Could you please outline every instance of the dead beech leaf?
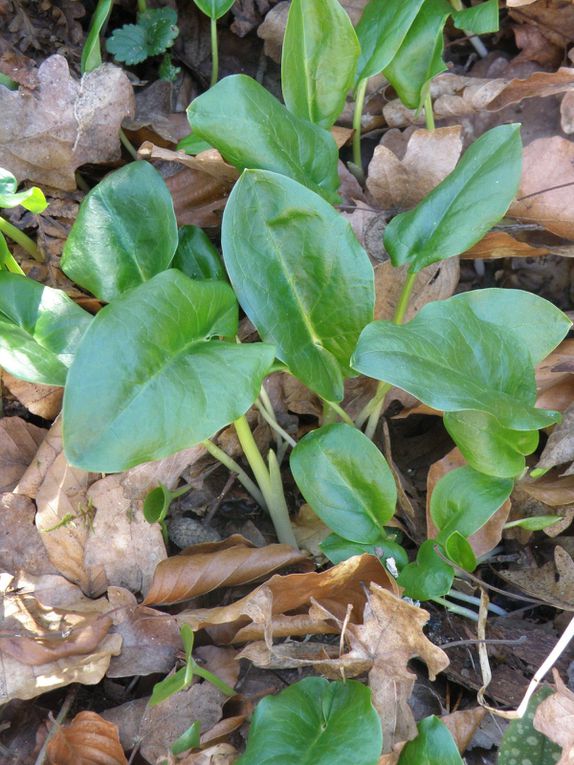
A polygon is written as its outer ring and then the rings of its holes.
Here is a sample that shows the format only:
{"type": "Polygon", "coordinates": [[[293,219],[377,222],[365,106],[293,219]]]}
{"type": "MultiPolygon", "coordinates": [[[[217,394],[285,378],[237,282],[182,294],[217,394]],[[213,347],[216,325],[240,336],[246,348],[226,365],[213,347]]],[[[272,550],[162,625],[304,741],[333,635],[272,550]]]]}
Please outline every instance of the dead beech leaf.
{"type": "Polygon", "coordinates": [[[509,7],[509,17],[516,22],[536,26],[544,35],[550,44],[557,46],[564,50],[568,42],[574,39],[574,8],[570,0],[537,0],[537,2],[525,2],[521,0],[512,0],[506,3],[509,7]]]}
{"type": "Polygon", "coordinates": [[[199,752],[190,754],[183,759],[178,761],[179,765],[232,765],[237,759],[239,754],[233,746],[227,743],[218,743],[199,752]]]}
{"type": "Polygon", "coordinates": [[[561,422],[555,426],[550,435],[538,462],[536,468],[550,469],[557,466],[570,463],[568,468],[565,472],[566,476],[574,472],[572,465],[574,458],[574,405],[571,405],[564,414],[561,422]]]}
{"type": "MultiPolygon", "coordinates": [[[[450,258],[426,267],[417,273],[405,319],[407,321],[413,318],[423,306],[432,301],[445,299],[453,295],[460,279],[460,270],[458,258],[450,258]]],[[[376,294],[375,309],[375,319],[392,320],[407,275],[408,267],[404,265],[395,269],[389,261],[375,265],[375,290],[376,294]]]]}
{"type": "Polygon", "coordinates": [[[531,496],[539,500],[552,508],[556,508],[566,506],[574,503],[574,475],[570,475],[562,477],[555,476],[552,472],[542,478],[534,481],[526,480],[521,483],[521,488],[531,496]]]}
{"type": "Polygon", "coordinates": [[[178,225],[192,224],[204,228],[216,228],[220,226],[230,186],[227,182],[219,181],[203,172],[187,168],[183,168],[178,172],[165,179],[166,183],[171,193],[178,225]]]}
{"type": "Polygon", "coordinates": [[[574,399],[574,340],[565,340],[543,361],[536,367],[536,380],[538,393],[537,404],[540,408],[551,408],[564,412],[570,405],[574,399]]]}
{"type": "Polygon", "coordinates": [[[63,449],[62,434],[62,423],[61,418],[57,418],[39,446],[34,457],[20,479],[15,489],[15,493],[25,495],[35,500],[38,491],[41,486],[50,467],[63,449]]]}
{"type": "Polygon", "coordinates": [[[157,146],[146,140],[138,150],[138,157],[142,159],[175,162],[193,170],[198,171],[230,186],[239,178],[240,173],[236,168],[226,162],[216,149],[210,149],[202,152],[195,156],[188,155],[183,151],[175,151],[157,146]]]}
{"type": "Polygon", "coordinates": [[[506,232],[498,231],[491,231],[470,249],[460,255],[461,259],[485,259],[485,260],[515,257],[537,257],[549,254],[549,249],[541,247],[536,247],[516,239],[506,232]]]}
{"type": "Polygon", "coordinates": [[[48,420],[54,420],[61,410],[63,395],[63,388],[59,387],[43,385],[39,385],[18,379],[10,375],[3,370],[1,374],[2,383],[19,402],[31,413],[48,420]]]}
{"type": "Polygon", "coordinates": [[[47,752],[47,760],[50,765],[127,765],[128,761],[120,743],[117,726],[105,720],[95,712],[83,711],[76,715],[70,724],[60,727],[48,745],[47,752]]]}
{"type": "Polygon", "coordinates": [[[22,88],[15,92],[3,87],[0,93],[0,113],[4,114],[0,133],[0,166],[7,168],[21,181],[29,180],[35,183],[69,191],[76,189],[75,169],[87,163],[97,164],[120,159],[119,131],[123,118],[134,113],[134,100],[132,87],[124,71],[111,64],[105,64],[86,74],[79,83],[71,77],[66,60],[62,55],[52,55],[38,69],[38,88],[32,92],[22,88]]]}
{"type": "Polygon", "coordinates": [[[13,490],[33,459],[47,432],[47,431],[25,421],[19,417],[5,417],[0,420],[0,491],[5,492],[13,490]]]}
{"type": "Polygon", "coordinates": [[[293,529],[297,543],[315,557],[320,557],[322,552],[319,546],[331,532],[331,531],[319,518],[308,504],[304,504],[299,510],[296,516],[293,520],[293,529]]]}
{"type": "Polygon", "coordinates": [[[22,570],[34,576],[40,576],[44,574],[58,574],[57,570],[50,562],[44,545],[34,524],[36,509],[33,502],[27,497],[3,492],[0,497],[0,571],[15,575],[22,570]]]}
{"type": "Polygon", "coordinates": [[[229,587],[253,582],[287,566],[308,563],[306,556],[288,545],[273,544],[260,548],[243,545],[239,545],[209,553],[195,552],[194,546],[188,548],[178,555],[169,557],[159,563],[154,573],[152,583],[144,601],[144,605],[169,605],[191,599],[224,586],[229,587]]]}
{"type": "Polygon", "coordinates": [[[554,550],[554,561],[549,562],[538,568],[524,568],[512,571],[497,571],[498,576],[516,586],[521,590],[536,598],[566,611],[574,611],[574,561],[565,549],[557,545],[554,550]]]}
{"type": "Polygon", "coordinates": [[[553,674],[556,690],[554,694],[543,700],[536,710],[533,723],[535,729],[547,737],[552,741],[562,747],[562,756],[556,765],[571,765],[574,760],[574,693],[565,685],[557,671],[553,670],[553,674]]]}

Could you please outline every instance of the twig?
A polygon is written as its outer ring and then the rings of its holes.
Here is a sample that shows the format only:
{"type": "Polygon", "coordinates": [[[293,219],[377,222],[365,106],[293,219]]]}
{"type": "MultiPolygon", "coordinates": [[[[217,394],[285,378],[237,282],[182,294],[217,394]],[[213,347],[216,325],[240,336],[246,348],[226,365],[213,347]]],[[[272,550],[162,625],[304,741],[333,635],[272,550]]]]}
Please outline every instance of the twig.
{"type": "Polygon", "coordinates": [[[57,716],[54,720],[54,723],[48,733],[35,761],[34,765],[43,765],[46,756],[49,743],[53,737],[60,728],[62,723],[66,717],[75,699],[77,692],[77,686],[72,686],[69,690],[57,716]]]}
{"type": "Polygon", "coordinates": [[[464,646],[484,643],[488,645],[518,645],[526,643],[528,639],[526,635],[522,635],[520,638],[512,640],[510,639],[473,639],[453,641],[438,645],[442,649],[460,647],[464,646]]]}

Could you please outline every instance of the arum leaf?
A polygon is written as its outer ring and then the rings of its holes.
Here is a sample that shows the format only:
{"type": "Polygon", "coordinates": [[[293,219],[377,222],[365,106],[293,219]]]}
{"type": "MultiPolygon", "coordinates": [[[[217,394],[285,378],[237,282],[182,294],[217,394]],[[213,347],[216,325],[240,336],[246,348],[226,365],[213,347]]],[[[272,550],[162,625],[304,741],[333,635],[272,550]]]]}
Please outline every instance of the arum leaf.
{"type": "Polygon", "coordinates": [[[393,558],[398,569],[402,569],[408,562],[408,555],[402,546],[392,539],[382,536],[372,544],[364,544],[350,541],[335,534],[330,534],[320,545],[321,551],[334,565],[356,555],[368,554],[376,556],[381,560],[385,561],[389,558],[393,558]]]}
{"type": "Polygon", "coordinates": [[[400,586],[404,588],[406,595],[413,599],[423,601],[444,595],[450,590],[454,579],[454,569],[442,560],[435,551],[436,541],[431,539],[422,543],[418,550],[416,560],[403,568],[397,580],[400,586]]]}
{"type": "Polygon", "coordinates": [[[371,440],[356,428],[339,422],[310,432],[298,443],[291,453],[290,464],[293,476],[304,498],[323,522],[344,539],[365,544],[374,544],[381,536],[384,524],[394,515],[397,498],[397,491],[393,475],[384,457],[371,440]]]}
{"type": "Polygon", "coordinates": [[[265,341],[276,345],[277,355],[303,383],[329,401],[338,401],[343,399],[343,377],[351,375],[349,360],[361,330],[373,316],[374,296],[373,271],[365,251],[359,245],[349,224],[321,198],[289,178],[265,171],[246,171],[232,191],[224,213],[222,231],[223,254],[228,273],[242,307],[265,341]],[[299,278],[303,268],[306,278],[299,278]]]}
{"type": "Polygon", "coordinates": [[[459,29],[464,30],[466,34],[472,34],[479,35],[497,32],[499,29],[499,5],[498,0],[485,0],[487,1],[474,6],[452,13],[454,26],[459,29]]]}
{"type": "Polygon", "coordinates": [[[177,270],[170,269],[118,298],[97,315],[85,336],[70,370],[64,398],[64,440],[67,459],[71,464],[97,472],[121,471],[145,461],[156,460],[200,442],[245,413],[257,397],[261,382],[273,360],[273,348],[262,344],[241,345],[210,340],[214,336],[234,336],[237,326],[237,307],[232,290],[222,282],[194,282],[177,270]]]}
{"type": "Polygon", "coordinates": [[[386,228],[384,242],[392,262],[396,266],[408,263],[413,273],[432,263],[460,254],[474,245],[503,217],[517,191],[521,175],[522,149],[518,125],[501,125],[485,133],[469,147],[453,172],[412,210],[396,216],[386,228]]]}
{"type": "Polygon", "coordinates": [[[281,71],[283,97],[287,108],[298,117],[328,129],[333,125],[343,110],[347,93],[352,88],[360,49],[357,37],[348,14],[337,0],[291,0],[283,44],[281,71]]]}
{"type": "Polygon", "coordinates": [[[511,721],[505,730],[500,745],[498,756],[498,765],[526,765],[530,763],[538,765],[552,765],[559,761],[562,749],[534,727],[534,717],[537,709],[544,700],[552,695],[552,690],[548,687],[542,687],[534,694],[528,705],[525,715],[520,719],[511,721]]]}
{"type": "Polygon", "coordinates": [[[41,213],[46,209],[47,203],[43,193],[38,187],[33,187],[17,193],[17,181],[14,175],[4,168],[0,168],[0,208],[12,208],[20,205],[34,213],[41,213]]]}
{"type": "Polygon", "coordinates": [[[148,162],[140,161],[131,163],[107,176],[85,197],[65,245],[61,265],[67,276],[102,300],[109,301],[126,291],[146,281],[169,266],[177,246],[177,228],[171,195],[161,176],[148,162]]]}
{"type": "Polygon", "coordinates": [[[458,566],[469,572],[474,571],[477,566],[477,560],[472,547],[465,537],[460,532],[456,531],[446,538],[444,545],[446,556],[454,563],[458,566]]]}
{"type": "Polygon", "coordinates": [[[180,270],[192,279],[201,280],[217,280],[226,281],[227,277],[217,250],[203,230],[197,226],[186,225],[179,228],[179,242],[171,265],[180,270]]]}
{"type": "Polygon", "coordinates": [[[234,75],[223,79],[191,103],[188,109],[188,117],[194,134],[207,141],[220,152],[227,161],[239,169],[252,168],[270,170],[292,178],[324,196],[331,202],[339,201],[336,191],[339,185],[337,165],[338,153],[334,140],[328,132],[292,114],[271,94],[254,80],[244,75],[234,75]]]}
{"type": "Polygon", "coordinates": [[[296,763],[300,765],[343,765],[352,761],[354,765],[376,765],[381,752],[382,742],[381,724],[377,714],[371,703],[371,692],[367,687],[354,680],[330,682],[320,677],[311,677],[295,683],[275,696],[268,696],[257,705],[252,721],[245,754],[237,760],[237,765],[278,765],[282,763],[296,763]]]}
{"type": "Polygon", "coordinates": [[[64,385],[67,373],[77,347],[93,317],[74,303],[63,291],[47,287],[29,278],[0,270],[0,366],[14,376],[29,382],[60,386],[64,385]]]}
{"type": "Polygon", "coordinates": [[[402,750],[397,765],[464,765],[453,737],[446,725],[434,715],[423,719],[418,724],[418,734],[416,738],[406,744],[402,750]]]}
{"type": "Polygon", "coordinates": [[[503,427],[519,430],[534,430],[556,422],[559,413],[535,409],[536,389],[534,370],[528,349],[517,342],[512,332],[478,318],[467,300],[462,296],[428,304],[407,324],[399,326],[387,321],[372,322],[362,333],[354,355],[353,365],[358,371],[402,388],[433,408],[448,412],[468,410],[490,413],[503,427]]]}
{"type": "Polygon", "coordinates": [[[202,12],[209,17],[216,20],[222,17],[226,13],[228,12],[233,5],[235,0],[194,0],[195,3],[202,12]]]}

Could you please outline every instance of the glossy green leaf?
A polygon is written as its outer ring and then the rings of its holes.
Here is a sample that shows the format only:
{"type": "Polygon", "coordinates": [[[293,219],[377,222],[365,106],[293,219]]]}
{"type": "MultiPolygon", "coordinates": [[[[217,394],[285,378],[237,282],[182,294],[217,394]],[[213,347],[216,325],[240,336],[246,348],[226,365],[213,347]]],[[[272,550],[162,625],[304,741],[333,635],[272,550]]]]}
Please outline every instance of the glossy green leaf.
{"type": "Polygon", "coordinates": [[[160,174],[148,162],[140,161],[131,163],[107,176],[85,197],[65,245],[61,266],[68,277],[100,299],[107,302],[168,268],[178,245],[177,225],[171,195],[160,174]]]}
{"type": "Polygon", "coordinates": [[[440,558],[435,551],[436,541],[431,539],[422,543],[417,552],[416,561],[409,564],[402,569],[397,580],[400,586],[404,588],[405,595],[415,600],[423,601],[445,595],[451,589],[454,578],[454,569],[440,558]]]}
{"type": "Polygon", "coordinates": [[[231,9],[235,0],[194,0],[195,3],[200,10],[206,15],[216,20],[220,18],[231,9]]]}
{"type": "Polygon", "coordinates": [[[361,48],[356,79],[357,82],[380,73],[389,65],[399,49],[425,0],[370,0],[366,6],[356,28],[356,32],[361,48]]]}
{"type": "Polygon", "coordinates": [[[15,377],[34,383],[63,386],[79,342],[92,320],[92,316],[75,304],[63,291],[47,287],[29,278],[0,270],[0,366],[15,377]]]}
{"type": "Polygon", "coordinates": [[[460,532],[455,531],[446,538],[444,544],[444,550],[448,559],[461,568],[469,572],[473,572],[478,565],[477,560],[472,547],[465,537],[460,532]]]}
{"type": "Polygon", "coordinates": [[[339,765],[376,765],[381,754],[382,740],[381,722],[371,703],[371,689],[354,680],[330,682],[320,677],[310,677],[293,684],[275,696],[268,696],[258,703],[253,716],[245,753],[237,760],[237,765],[339,765]]]}
{"type": "Polygon", "coordinates": [[[536,711],[541,702],[552,694],[552,690],[547,687],[542,687],[534,694],[527,707],[525,715],[520,719],[511,721],[505,730],[500,744],[497,761],[498,765],[555,765],[561,757],[562,748],[535,729],[533,722],[536,711]]]}
{"type": "Polygon", "coordinates": [[[559,413],[535,408],[536,392],[534,370],[528,349],[517,342],[513,333],[505,328],[479,319],[472,309],[472,305],[461,295],[453,299],[429,303],[407,324],[400,326],[388,321],[376,321],[367,326],[361,335],[353,360],[353,367],[362,373],[402,388],[433,408],[447,412],[470,410],[490,413],[503,427],[519,430],[534,430],[559,421],[559,413]]]}
{"type": "Polygon", "coordinates": [[[201,724],[199,720],[196,720],[174,743],[171,747],[171,751],[173,755],[181,754],[191,749],[199,748],[200,742],[201,724]]]}
{"type": "Polygon", "coordinates": [[[392,60],[384,70],[384,75],[392,85],[403,104],[412,109],[419,109],[422,105],[432,78],[447,68],[442,57],[444,46],[444,25],[453,8],[446,0],[426,0],[421,8],[402,43],[392,60]]]}
{"type": "Polygon", "coordinates": [[[344,423],[337,423],[319,428],[309,433],[297,443],[291,454],[290,463],[293,476],[304,498],[323,522],[340,536],[354,542],[373,544],[380,538],[384,526],[394,514],[397,498],[397,492],[394,477],[383,455],[370,439],[357,429],[344,423]]]}
{"type": "Polygon", "coordinates": [[[179,141],[176,148],[183,151],[192,156],[213,148],[208,142],[198,137],[192,133],[179,141]]]}
{"type": "Polygon", "coordinates": [[[454,171],[413,209],[396,216],[385,229],[384,243],[394,266],[409,264],[411,272],[416,272],[433,263],[459,254],[473,246],[504,216],[517,191],[521,175],[522,151],[519,124],[500,125],[485,133],[467,149],[454,171]]]}
{"type": "Polygon", "coordinates": [[[342,112],[348,91],[352,88],[360,49],[356,34],[348,15],[338,0],[291,0],[282,51],[281,78],[283,95],[287,108],[295,115],[327,129],[333,125],[342,112]]]}
{"type": "Polygon", "coordinates": [[[339,401],[343,396],[343,377],[351,375],[349,360],[361,330],[372,319],[374,302],[373,271],[367,255],[358,243],[348,222],[320,197],[289,178],[265,171],[246,171],[233,189],[225,209],[222,228],[222,245],[226,268],[241,305],[265,342],[271,342],[276,346],[278,358],[285,362],[293,373],[309,387],[328,400],[339,401]]]}
{"type": "Polygon", "coordinates": [[[486,0],[486,1],[470,7],[452,13],[454,24],[458,29],[464,30],[466,34],[472,34],[479,35],[497,32],[499,29],[499,4],[498,0],[486,0]]]}
{"type": "Polygon", "coordinates": [[[338,151],[333,138],[327,131],[294,115],[262,86],[254,80],[244,75],[235,75],[225,78],[193,101],[188,108],[188,117],[194,134],[207,141],[218,150],[228,162],[240,169],[250,168],[269,170],[289,177],[323,195],[331,202],[339,201],[336,191],[339,185],[338,168],[338,151]]]}
{"type": "Polygon", "coordinates": [[[446,725],[437,717],[433,715],[425,718],[418,723],[418,734],[416,738],[406,743],[400,754],[398,765],[464,765],[453,737],[446,725]]]}
{"type": "Polygon", "coordinates": [[[352,542],[336,534],[331,534],[320,544],[320,548],[323,553],[332,563],[336,564],[356,555],[368,554],[373,555],[385,562],[388,558],[393,558],[399,571],[408,563],[407,553],[399,543],[387,537],[382,536],[373,543],[367,544],[352,542]]]}
{"type": "Polygon", "coordinates": [[[229,286],[221,282],[194,282],[177,270],[171,269],[121,296],[97,314],[82,342],[69,372],[64,399],[64,441],[67,458],[71,464],[96,472],[117,472],[149,460],[156,460],[200,442],[245,413],[257,397],[261,383],[273,360],[273,348],[267,345],[227,343],[209,339],[216,336],[234,337],[237,326],[237,303],[229,286]]]}
{"type": "Polygon", "coordinates": [[[502,427],[493,416],[484,412],[466,411],[464,412],[445,412],[443,420],[446,429],[466,460],[469,466],[482,473],[502,478],[511,478],[519,475],[524,471],[526,464],[525,457],[536,450],[539,440],[538,430],[528,431],[519,431],[502,427]]]}
{"type": "Polygon", "coordinates": [[[180,270],[192,279],[203,280],[217,280],[226,281],[227,277],[219,253],[209,238],[201,228],[191,225],[184,225],[179,230],[179,242],[171,265],[180,270]]]}
{"type": "Polygon", "coordinates": [[[110,15],[113,5],[113,0],[99,0],[92,15],[88,34],[82,49],[81,60],[81,70],[82,74],[88,73],[101,65],[102,61],[100,39],[100,35],[110,15]]]}
{"type": "Polygon", "coordinates": [[[18,183],[14,175],[4,168],[0,168],[0,208],[12,208],[20,205],[34,213],[41,213],[46,209],[47,203],[43,192],[37,187],[32,187],[21,192],[17,192],[18,183]]]}
{"type": "Polygon", "coordinates": [[[150,698],[148,703],[151,708],[166,700],[175,694],[185,689],[189,685],[186,681],[186,667],[183,667],[173,674],[167,677],[163,680],[155,684],[150,698]]]}
{"type": "Polygon", "coordinates": [[[514,483],[511,479],[494,478],[478,472],[467,466],[450,471],[440,478],[433,490],[430,501],[430,514],[434,523],[438,530],[437,540],[444,545],[453,532],[458,532],[465,537],[469,537],[485,525],[510,496],[514,483]]]}
{"type": "Polygon", "coordinates": [[[506,523],[504,528],[508,529],[516,527],[523,528],[529,531],[537,531],[542,530],[564,519],[563,516],[557,515],[542,515],[540,516],[533,516],[516,520],[511,522],[506,523]]]}

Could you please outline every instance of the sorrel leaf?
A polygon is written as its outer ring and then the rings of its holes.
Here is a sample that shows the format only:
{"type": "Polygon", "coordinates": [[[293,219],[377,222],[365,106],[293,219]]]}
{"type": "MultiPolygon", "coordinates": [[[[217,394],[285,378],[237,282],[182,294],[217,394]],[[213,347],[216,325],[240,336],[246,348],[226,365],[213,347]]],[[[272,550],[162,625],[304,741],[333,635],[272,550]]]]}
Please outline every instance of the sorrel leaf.
{"type": "Polygon", "coordinates": [[[417,552],[416,561],[405,566],[399,575],[397,581],[405,590],[404,594],[413,599],[423,601],[446,594],[451,588],[454,578],[454,569],[440,558],[435,551],[436,541],[431,539],[423,542],[417,552]]]}
{"type": "Polygon", "coordinates": [[[499,126],[488,131],[469,147],[453,172],[413,209],[396,216],[385,229],[384,243],[394,266],[409,264],[412,273],[435,262],[460,254],[478,241],[503,217],[516,193],[521,176],[522,148],[518,124],[499,126]]]}
{"type": "Polygon", "coordinates": [[[499,5],[498,0],[486,0],[486,1],[474,6],[466,8],[452,13],[455,28],[463,30],[467,33],[478,35],[497,32],[499,28],[499,5]]]}
{"type": "Polygon", "coordinates": [[[290,457],[290,465],[293,476],[304,498],[323,522],[337,534],[350,541],[366,544],[375,543],[384,532],[383,527],[394,514],[397,498],[397,491],[393,475],[383,455],[367,436],[357,429],[347,424],[340,423],[322,427],[311,432],[298,442],[290,457]]]}
{"type": "Polygon", "coordinates": [[[0,270],[0,366],[14,376],[29,382],[59,386],[64,386],[67,373],[77,347],[93,317],[74,303],[63,291],[47,287],[29,278],[0,270]]]}
{"type": "Polygon", "coordinates": [[[148,280],[168,267],[178,244],[177,227],[171,195],[161,176],[147,161],[131,163],[107,176],[85,197],[65,245],[61,265],[67,276],[100,299],[109,302],[122,293],[148,280]]]}
{"type": "Polygon", "coordinates": [[[464,765],[453,737],[446,725],[434,715],[425,718],[418,723],[418,736],[406,744],[400,754],[398,765],[437,765],[464,765]]]}
{"type": "Polygon", "coordinates": [[[222,242],[225,265],[242,308],[257,328],[262,339],[275,345],[277,356],[289,366],[290,370],[310,388],[328,400],[337,401],[343,398],[343,377],[351,375],[349,360],[361,330],[372,318],[374,301],[373,271],[366,253],[358,243],[349,224],[322,198],[287,177],[265,171],[246,171],[235,186],[226,205],[222,228],[222,242]]]}
{"type": "Polygon", "coordinates": [[[17,189],[18,183],[14,175],[4,168],[0,168],[0,208],[12,208],[20,205],[34,213],[41,213],[47,208],[47,202],[43,192],[37,187],[32,187],[18,193],[17,189]]]}
{"type": "Polygon", "coordinates": [[[296,683],[274,696],[268,696],[258,703],[253,716],[245,753],[237,760],[237,765],[277,765],[281,763],[296,763],[300,765],[346,765],[351,762],[355,765],[376,765],[380,756],[382,744],[381,723],[371,703],[371,689],[354,680],[330,682],[320,677],[310,677],[296,683]]]}
{"type": "Polygon", "coordinates": [[[222,80],[192,102],[187,111],[193,134],[207,141],[221,153],[226,160],[239,169],[251,168],[268,170],[285,175],[321,194],[333,203],[338,201],[336,190],[339,185],[337,166],[338,152],[334,139],[327,131],[294,115],[262,86],[254,80],[244,75],[233,75],[222,80]]]}
{"type": "Polygon", "coordinates": [[[203,280],[208,279],[226,281],[227,277],[219,254],[209,238],[201,228],[191,225],[185,225],[180,228],[178,233],[179,239],[178,245],[171,265],[180,270],[192,279],[203,280]]]}
{"type": "Polygon", "coordinates": [[[121,471],[145,461],[159,459],[203,440],[244,413],[257,397],[261,382],[273,361],[273,347],[261,344],[241,344],[211,340],[217,336],[234,336],[237,326],[237,305],[231,288],[223,282],[194,282],[177,270],[170,269],[118,298],[96,316],[78,351],[69,373],[64,400],[64,434],[65,452],[70,463],[97,472],[121,471]]]}
{"type": "Polygon", "coordinates": [[[202,12],[209,17],[216,20],[222,17],[226,13],[228,12],[233,5],[235,0],[194,0],[195,3],[202,12]]]}
{"type": "Polygon", "coordinates": [[[295,115],[327,129],[333,125],[343,110],[347,93],[352,88],[360,49],[357,37],[348,14],[337,0],[292,0],[289,11],[282,52],[281,78],[283,95],[287,108],[295,115]]]}

